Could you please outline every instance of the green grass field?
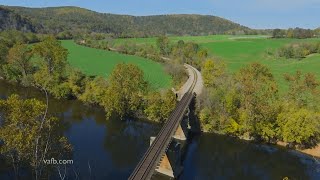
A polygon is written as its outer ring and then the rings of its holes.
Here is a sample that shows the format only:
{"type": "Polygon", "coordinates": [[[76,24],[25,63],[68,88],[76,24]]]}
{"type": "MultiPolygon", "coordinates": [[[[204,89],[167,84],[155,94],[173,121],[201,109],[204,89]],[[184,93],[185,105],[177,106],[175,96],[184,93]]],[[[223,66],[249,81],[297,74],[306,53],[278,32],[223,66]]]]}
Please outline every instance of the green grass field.
{"type": "Polygon", "coordinates": [[[154,89],[169,88],[172,84],[172,80],[170,76],[165,73],[162,65],[151,60],[139,57],[127,55],[118,54],[118,53],[95,49],[82,46],[76,44],[71,40],[62,41],[63,47],[67,48],[69,52],[68,60],[71,65],[79,69],[83,72],[88,75],[97,75],[105,77],[109,76],[116,64],[124,62],[125,63],[131,63],[136,65],[141,68],[144,72],[145,78],[151,85],[154,89]]]}
{"type": "MultiPolygon", "coordinates": [[[[219,35],[214,35],[212,36],[202,36],[194,37],[190,36],[182,37],[170,37],[171,41],[175,42],[179,40],[190,41],[198,43],[209,51],[210,55],[226,63],[229,71],[234,73],[239,71],[243,67],[254,62],[258,62],[267,65],[270,69],[279,83],[280,91],[284,91],[287,87],[283,77],[284,73],[294,73],[299,70],[305,73],[307,72],[311,72],[317,75],[318,79],[320,79],[320,55],[316,54],[301,60],[290,59],[290,60],[282,58],[280,60],[273,55],[268,55],[267,51],[274,53],[281,47],[287,44],[299,42],[320,41],[320,39],[304,39],[300,40],[296,39],[271,39],[266,36],[241,36],[219,35]]],[[[127,39],[129,41],[134,41],[139,43],[156,44],[156,38],[137,38],[135,39],[127,39]]],[[[123,43],[126,39],[119,39],[116,43],[123,43]]]]}
{"type": "MultiPolygon", "coordinates": [[[[230,40],[235,39],[243,39],[247,38],[254,39],[259,39],[263,38],[264,39],[268,37],[269,36],[257,35],[250,35],[242,36],[244,35],[239,36],[221,35],[211,35],[209,36],[174,36],[170,37],[170,39],[172,42],[176,42],[180,40],[183,40],[187,42],[190,41],[198,43],[202,43],[213,42],[230,40]]],[[[115,40],[115,44],[121,44],[127,42],[133,42],[139,44],[143,44],[156,45],[157,36],[152,38],[135,38],[117,39],[115,40]]]]}
{"type": "Polygon", "coordinates": [[[207,48],[212,55],[216,56],[216,58],[226,62],[229,71],[233,72],[237,72],[241,68],[253,62],[258,62],[264,64],[268,66],[278,82],[281,91],[285,90],[287,86],[284,80],[283,75],[286,73],[290,73],[292,74],[299,70],[305,73],[307,72],[311,72],[316,74],[319,79],[320,77],[320,55],[311,56],[301,60],[292,59],[278,58],[274,55],[268,55],[267,51],[274,53],[278,50],[277,49],[287,44],[291,43],[307,41],[315,41],[316,39],[303,40],[283,39],[243,39],[239,40],[230,40],[218,42],[214,42],[206,43],[202,44],[203,47],[207,48]]]}

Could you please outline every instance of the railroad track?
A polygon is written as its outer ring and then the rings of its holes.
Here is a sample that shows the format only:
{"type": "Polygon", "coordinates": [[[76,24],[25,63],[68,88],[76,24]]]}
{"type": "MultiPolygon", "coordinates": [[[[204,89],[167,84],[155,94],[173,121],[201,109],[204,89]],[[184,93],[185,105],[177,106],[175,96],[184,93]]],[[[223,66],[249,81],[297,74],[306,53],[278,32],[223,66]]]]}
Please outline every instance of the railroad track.
{"type": "Polygon", "coordinates": [[[194,95],[193,91],[197,81],[197,74],[195,70],[191,67],[194,77],[192,84],[181,100],[178,104],[176,108],[171,114],[168,119],[166,123],[161,129],[157,136],[134,170],[128,180],[145,180],[151,178],[155,170],[161,159],[165,154],[168,147],[172,140],[172,136],[174,135],[176,129],[178,128],[179,124],[183,117],[194,95]]]}

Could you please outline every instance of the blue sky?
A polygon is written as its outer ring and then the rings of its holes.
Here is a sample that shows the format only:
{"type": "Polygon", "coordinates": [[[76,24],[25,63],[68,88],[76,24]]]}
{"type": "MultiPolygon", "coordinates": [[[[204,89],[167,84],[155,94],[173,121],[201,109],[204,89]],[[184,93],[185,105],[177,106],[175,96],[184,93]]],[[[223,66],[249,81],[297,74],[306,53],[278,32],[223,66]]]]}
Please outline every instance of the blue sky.
{"type": "Polygon", "coordinates": [[[315,28],[320,27],[320,0],[0,0],[0,4],[5,5],[10,5],[34,7],[63,6],[78,6],[100,12],[114,13],[119,14],[142,15],[171,14],[203,14],[220,16],[252,28],[283,28],[294,27],[315,28]]]}

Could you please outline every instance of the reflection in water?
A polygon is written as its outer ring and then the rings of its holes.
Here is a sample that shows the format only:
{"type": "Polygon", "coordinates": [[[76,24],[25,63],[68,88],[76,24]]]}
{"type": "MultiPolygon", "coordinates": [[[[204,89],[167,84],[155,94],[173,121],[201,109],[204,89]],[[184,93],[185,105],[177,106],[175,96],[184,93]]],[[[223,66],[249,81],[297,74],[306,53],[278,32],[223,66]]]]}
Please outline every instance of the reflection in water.
{"type": "Polygon", "coordinates": [[[320,179],[320,171],[318,171],[320,167],[313,158],[303,155],[298,156],[288,152],[287,150],[282,148],[264,145],[255,144],[229,137],[210,134],[203,134],[203,135],[194,139],[188,148],[188,152],[184,163],[185,169],[184,173],[180,179],[193,179],[282,179],[287,176],[291,179],[320,179]]]}
{"type": "MultiPolygon", "coordinates": [[[[127,179],[149,146],[149,140],[150,136],[155,136],[159,130],[159,125],[154,124],[141,121],[132,121],[122,122],[116,119],[106,121],[103,109],[95,107],[88,107],[77,101],[56,100],[51,98],[49,108],[51,113],[63,120],[64,124],[62,129],[65,135],[73,146],[73,156],[74,164],[68,168],[67,174],[67,178],[72,179],[79,177],[79,179],[127,179]]],[[[320,165],[315,164],[315,161],[307,156],[293,153],[281,148],[263,145],[258,145],[223,136],[208,134],[204,134],[194,138],[188,147],[184,164],[184,171],[180,179],[184,180],[229,179],[281,179],[286,176],[292,179],[320,179],[320,173],[316,168],[320,169],[320,165]]],[[[42,93],[32,88],[21,88],[17,86],[9,85],[0,81],[0,98],[4,98],[13,93],[18,94],[24,98],[35,97],[45,100],[42,93]]],[[[10,170],[0,159],[0,179],[10,179],[8,175],[10,170]]],[[[154,179],[168,179],[160,176],[154,179]]],[[[51,179],[58,179],[56,176],[51,179]]]]}
{"type": "MultiPolygon", "coordinates": [[[[78,101],[57,100],[50,97],[49,104],[49,109],[50,113],[62,119],[64,123],[61,128],[73,147],[73,165],[68,165],[67,178],[73,179],[78,176],[81,179],[127,179],[142,156],[149,146],[149,138],[156,135],[159,129],[158,125],[141,121],[134,121],[122,122],[117,119],[106,121],[105,114],[103,109],[95,107],[89,107],[84,105],[78,101]]],[[[31,98],[35,97],[43,101],[46,101],[42,93],[35,89],[31,88],[23,88],[5,83],[0,81],[0,98],[5,98],[14,93],[21,95],[22,98],[31,98]]],[[[12,179],[10,169],[0,161],[0,179],[12,179]]],[[[52,179],[59,179],[55,173],[52,179]]]]}

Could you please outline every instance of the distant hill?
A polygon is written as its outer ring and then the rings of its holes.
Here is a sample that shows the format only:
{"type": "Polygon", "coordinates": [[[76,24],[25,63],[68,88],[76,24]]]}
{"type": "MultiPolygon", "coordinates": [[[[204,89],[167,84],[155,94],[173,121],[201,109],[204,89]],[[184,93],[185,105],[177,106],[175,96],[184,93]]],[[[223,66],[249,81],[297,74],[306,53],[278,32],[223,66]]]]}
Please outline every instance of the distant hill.
{"type": "Polygon", "coordinates": [[[8,10],[10,9],[0,7],[0,31],[12,29],[27,32],[34,32],[36,28],[35,27],[31,22],[29,19],[25,18],[11,10],[8,10]]]}
{"type": "MultiPolygon", "coordinates": [[[[215,16],[193,15],[166,15],[144,16],[135,16],[100,13],[85,9],[76,7],[60,7],[38,8],[12,7],[6,6],[2,6],[8,9],[13,10],[15,13],[27,18],[31,19],[33,25],[37,27],[42,27],[36,31],[43,33],[57,33],[68,30],[73,31],[85,31],[103,33],[113,33],[117,35],[138,37],[161,35],[165,34],[172,35],[198,35],[219,34],[223,34],[228,31],[233,31],[237,30],[242,31],[250,29],[228,20],[215,16]]],[[[11,23],[9,20],[7,24],[11,23]]]]}

